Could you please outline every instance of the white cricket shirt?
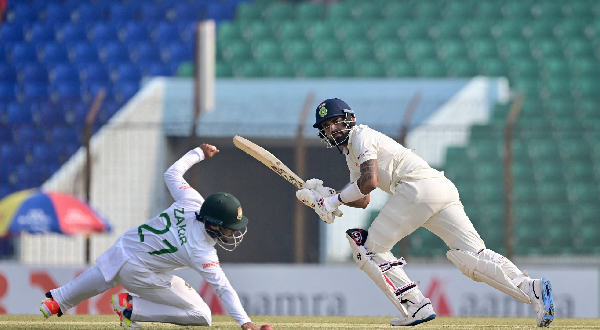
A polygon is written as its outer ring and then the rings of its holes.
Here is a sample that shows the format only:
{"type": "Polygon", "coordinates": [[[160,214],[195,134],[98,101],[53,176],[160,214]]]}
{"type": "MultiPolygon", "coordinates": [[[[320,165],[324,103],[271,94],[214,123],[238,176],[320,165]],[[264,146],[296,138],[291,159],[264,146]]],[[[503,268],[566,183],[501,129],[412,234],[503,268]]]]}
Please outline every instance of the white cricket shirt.
{"type": "Polygon", "coordinates": [[[154,218],[137,227],[131,229],[117,239],[116,243],[97,259],[97,264],[107,282],[114,278],[124,263],[129,259],[135,259],[151,270],[157,272],[167,272],[182,268],[193,268],[211,285],[222,300],[229,314],[241,325],[251,321],[242,306],[237,294],[230,284],[222,269],[214,246],[217,242],[208,235],[202,222],[196,220],[195,212],[199,212],[204,198],[184,180],[183,175],[190,167],[204,159],[204,153],[199,147],[189,152],[176,162],[165,172],[164,177],[167,186],[175,201],[170,207],[154,218]]]}
{"type": "Polygon", "coordinates": [[[438,177],[443,176],[443,172],[438,171],[430,167],[427,162],[391,138],[384,134],[372,129],[365,125],[357,125],[350,131],[348,139],[348,144],[345,150],[347,164],[350,171],[350,181],[355,182],[360,176],[360,165],[367,160],[373,159],[377,159],[378,188],[392,195],[396,185],[404,179],[420,179],[438,177]]]}

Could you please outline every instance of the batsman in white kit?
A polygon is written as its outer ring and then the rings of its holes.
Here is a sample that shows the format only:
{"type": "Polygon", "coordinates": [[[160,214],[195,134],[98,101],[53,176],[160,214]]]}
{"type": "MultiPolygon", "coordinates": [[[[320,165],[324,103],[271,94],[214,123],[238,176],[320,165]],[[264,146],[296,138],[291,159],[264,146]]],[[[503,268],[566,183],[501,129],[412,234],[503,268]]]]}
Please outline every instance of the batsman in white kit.
{"type": "Polygon", "coordinates": [[[487,248],[464,211],[457,189],[442,173],[430,167],[427,162],[389,137],[364,125],[357,125],[354,113],[344,101],[336,98],[326,100],[317,106],[315,128],[319,129],[318,136],[330,147],[336,147],[346,158],[350,174],[350,185],[339,193],[322,195],[323,191],[334,190],[330,188],[323,189],[323,181],[316,179],[307,180],[303,189],[296,192],[298,199],[313,208],[325,223],[332,223],[335,218],[334,212],[342,204],[352,207],[365,208],[370,202],[370,192],[378,188],[392,195],[368,229],[350,229],[346,232],[356,263],[377,285],[400,311],[400,317],[392,319],[390,324],[394,326],[410,326],[433,320],[436,316],[431,301],[423,295],[417,284],[408,277],[404,270],[407,263],[403,258],[396,259],[390,251],[396,243],[420,227],[424,227],[442,239],[450,249],[447,253],[448,259],[458,267],[464,275],[476,281],[485,283],[525,303],[533,305],[537,318],[537,326],[548,327],[555,317],[551,284],[547,278],[532,279],[505,257],[487,248]]]}
{"type": "Polygon", "coordinates": [[[120,236],[114,245],[97,258],[97,265],[87,270],[68,284],[48,292],[40,308],[46,319],[54,314],[58,316],[85,300],[120,285],[131,292],[112,295],[112,305],[123,326],[128,329],[141,328],[139,322],[161,322],[181,325],[212,326],[211,310],[196,291],[180,277],[168,274],[172,269],[191,268],[197,271],[214,289],[223,302],[229,314],[240,324],[242,329],[259,329],[247,315],[236,292],[230,284],[221,267],[214,244],[218,244],[225,249],[230,251],[236,248],[242,240],[249,220],[243,214],[240,203],[233,195],[226,193],[214,193],[205,199],[184,180],[183,175],[194,164],[214,156],[219,150],[211,145],[204,144],[190,151],[171,166],[164,174],[166,184],[175,201],[170,207],[154,218],[120,236]]]}

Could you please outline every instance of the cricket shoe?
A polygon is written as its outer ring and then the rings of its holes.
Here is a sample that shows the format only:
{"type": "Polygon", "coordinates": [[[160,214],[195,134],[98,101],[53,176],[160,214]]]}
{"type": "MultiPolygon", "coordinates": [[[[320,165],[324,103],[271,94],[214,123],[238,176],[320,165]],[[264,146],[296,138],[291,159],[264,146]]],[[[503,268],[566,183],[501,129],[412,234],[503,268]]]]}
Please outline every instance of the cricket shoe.
{"type": "Polygon", "coordinates": [[[553,301],[552,289],[550,281],[546,278],[541,278],[543,279],[528,280],[524,291],[529,295],[531,302],[536,313],[538,327],[548,327],[553,320],[555,311],[553,301]]]}
{"type": "Polygon", "coordinates": [[[403,316],[399,318],[395,318],[390,321],[390,325],[395,326],[413,326],[429,321],[433,320],[436,316],[431,303],[430,299],[426,298],[419,303],[413,303],[412,301],[408,300],[402,302],[408,313],[407,317],[403,316]]]}
{"type": "Polygon", "coordinates": [[[132,306],[128,300],[129,294],[127,293],[120,293],[112,295],[111,303],[115,312],[119,317],[122,325],[125,329],[136,329],[141,328],[141,325],[131,320],[131,316],[132,306]]]}
{"type": "Polygon", "coordinates": [[[57,315],[59,318],[63,314],[58,304],[52,297],[51,293],[47,291],[46,296],[47,297],[43,300],[41,302],[40,310],[46,319],[53,315],[57,315]]]}

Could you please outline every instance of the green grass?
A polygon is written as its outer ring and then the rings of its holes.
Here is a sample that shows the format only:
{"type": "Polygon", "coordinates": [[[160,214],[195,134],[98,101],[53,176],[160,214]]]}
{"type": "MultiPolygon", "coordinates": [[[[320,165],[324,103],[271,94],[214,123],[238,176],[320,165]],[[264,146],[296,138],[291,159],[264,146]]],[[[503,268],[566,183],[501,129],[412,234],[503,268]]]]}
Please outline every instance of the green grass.
{"type": "MultiPolygon", "coordinates": [[[[355,330],[366,329],[391,329],[388,317],[326,317],[308,316],[304,317],[298,316],[254,316],[253,320],[256,325],[271,324],[275,329],[298,330],[318,329],[322,330],[333,329],[355,330]]],[[[122,329],[116,316],[102,315],[66,315],[60,318],[54,317],[46,320],[40,315],[0,315],[0,329],[116,329],[122,329]]],[[[434,320],[420,325],[415,328],[428,329],[454,329],[459,330],[482,329],[537,329],[534,318],[478,318],[456,317],[439,317],[434,320]]],[[[562,319],[558,318],[552,324],[550,329],[600,329],[600,319],[562,319]]],[[[241,328],[228,316],[214,316],[212,329],[227,330],[238,330],[241,328]]],[[[157,323],[142,323],[142,329],[203,329],[198,327],[188,327],[157,323]]]]}

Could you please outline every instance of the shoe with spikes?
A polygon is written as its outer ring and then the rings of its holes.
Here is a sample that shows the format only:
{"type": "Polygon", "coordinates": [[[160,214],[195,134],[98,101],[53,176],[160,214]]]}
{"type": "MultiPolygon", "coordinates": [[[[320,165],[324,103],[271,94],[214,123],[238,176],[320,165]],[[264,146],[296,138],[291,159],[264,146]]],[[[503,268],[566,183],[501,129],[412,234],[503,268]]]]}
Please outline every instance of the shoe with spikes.
{"type": "Polygon", "coordinates": [[[40,310],[46,319],[53,315],[57,315],[59,318],[63,314],[58,304],[52,297],[51,293],[47,291],[46,296],[47,297],[43,300],[41,302],[40,310]]]}
{"type": "Polygon", "coordinates": [[[130,302],[130,295],[127,293],[121,293],[112,295],[111,303],[115,312],[119,317],[122,325],[125,329],[138,329],[142,326],[131,320],[132,306],[130,302]]]}
{"type": "Polygon", "coordinates": [[[402,302],[406,309],[408,313],[407,317],[403,316],[399,318],[395,318],[390,321],[390,325],[395,326],[412,326],[416,325],[433,320],[436,316],[431,303],[430,299],[426,298],[419,303],[415,303],[410,300],[406,300],[402,302]]]}
{"type": "Polygon", "coordinates": [[[550,281],[546,278],[530,280],[526,283],[525,291],[529,296],[534,309],[536,313],[538,327],[548,327],[553,320],[555,311],[553,301],[552,289],[550,281]]]}

